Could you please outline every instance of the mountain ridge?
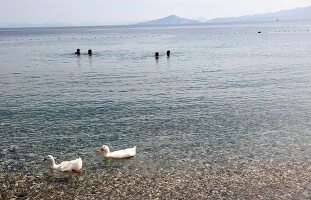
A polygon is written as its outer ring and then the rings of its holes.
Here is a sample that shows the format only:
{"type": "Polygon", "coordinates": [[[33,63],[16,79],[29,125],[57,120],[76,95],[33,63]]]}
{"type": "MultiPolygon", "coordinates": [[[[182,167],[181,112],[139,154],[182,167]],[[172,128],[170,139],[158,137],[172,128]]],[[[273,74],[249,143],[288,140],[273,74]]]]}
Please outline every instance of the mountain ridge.
{"type": "Polygon", "coordinates": [[[189,24],[194,24],[201,23],[200,21],[191,19],[183,18],[179,17],[175,15],[169,15],[169,16],[144,22],[141,22],[134,25],[172,25],[189,24]]]}
{"type": "Polygon", "coordinates": [[[252,15],[245,15],[237,17],[216,18],[209,20],[208,23],[212,23],[233,22],[247,22],[266,21],[285,20],[283,21],[290,20],[298,20],[311,19],[311,6],[307,6],[309,7],[301,7],[287,10],[283,10],[275,12],[271,12],[267,13],[252,15]]]}
{"type": "Polygon", "coordinates": [[[42,24],[20,23],[0,23],[0,28],[7,28],[30,27],[60,27],[83,26],[103,26],[138,25],[172,25],[193,24],[208,23],[206,24],[213,23],[234,23],[245,22],[276,21],[299,20],[306,20],[311,19],[311,5],[306,7],[302,7],[274,12],[265,13],[261,14],[249,15],[244,15],[236,17],[225,17],[215,18],[210,20],[206,20],[206,19],[202,17],[195,19],[191,19],[179,17],[175,15],[172,15],[165,17],[138,23],[129,22],[125,23],[113,23],[89,22],[83,22],[75,24],[71,24],[62,22],[51,22],[42,24]]]}
{"type": "Polygon", "coordinates": [[[171,15],[166,17],[161,18],[135,24],[136,25],[172,25],[187,24],[210,23],[219,23],[242,22],[253,22],[268,21],[272,21],[285,20],[283,21],[292,20],[300,20],[311,19],[311,6],[306,6],[308,7],[302,7],[274,12],[265,13],[252,15],[244,15],[236,17],[224,17],[216,18],[209,20],[205,20],[205,19],[201,17],[197,19],[198,20],[192,19],[182,18],[175,15],[171,15]]]}

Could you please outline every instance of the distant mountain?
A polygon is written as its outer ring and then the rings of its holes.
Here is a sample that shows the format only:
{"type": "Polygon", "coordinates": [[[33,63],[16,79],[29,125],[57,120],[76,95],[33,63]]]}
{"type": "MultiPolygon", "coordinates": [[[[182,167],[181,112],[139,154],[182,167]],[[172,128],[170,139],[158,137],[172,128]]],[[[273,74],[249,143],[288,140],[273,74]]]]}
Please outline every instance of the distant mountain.
{"type": "Polygon", "coordinates": [[[188,24],[193,24],[200,23],[200,21],[190,19],[182,18],[179,17],[175,15],[171,15],[166,17],[154,20],[138,23],[135,25],[171,25],[188,24]]]}
{"type": "Polygon", "coordinates": [[[307,7],[299,8],[289,10],[285,10],[277,12],[253,15],[249,15],[238,17],[221,18],[217,18],[207,21],[210,23],[232,22],[241,22],[260,21],[265,21],[284,20],[296,20],[311,19],[311,6],[307,7]]]}
{"type": "Polygon", "coordinates": [[[64,27],[71,26],[73,25],[68,23],[64,23],[50,22],[52,23],[39,24],[23,23],[6,23],[0,24],[0,28],[14,28],[21,27],[25,28],[32,27],[64,27]]]}
{"type": "Polygon", "coordinates": [[[129,25],[133,24],[138,25],[174,25],[187,24],[210,23],[222,23],[241,22],[245,22],[274,21],[278,20],[282,21],[291,20],[306,20],[311,19],[311,6],[307,6],[309,7],[305,7],[288,10],[285,10],[277,12],[261,14],[253,15],[247,15],[238,17],[218,18],[208,20],[202,17],[195,20],[191,19],[182,18],[175,15],[171,15],[166,17],[149,21],[139,23],[127,21],[123,22],[82,22],[74,24],[65,23],[61,22],[54,22],[42,24],[20,23],[0,23],[0,28],[26,27],[54,27],[77,26],[92,26],[115,25],[129,25]]]}

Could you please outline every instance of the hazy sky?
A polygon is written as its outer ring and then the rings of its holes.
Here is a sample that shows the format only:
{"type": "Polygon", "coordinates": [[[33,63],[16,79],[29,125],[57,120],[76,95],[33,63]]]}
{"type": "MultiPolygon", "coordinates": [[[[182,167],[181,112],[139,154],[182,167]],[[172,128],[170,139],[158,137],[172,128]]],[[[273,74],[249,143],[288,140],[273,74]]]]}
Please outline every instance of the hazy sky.
{"type": "Polygon", "coordinates": [[[32,23],[36,24],[52,22],[62,22],[74,24],[85,22],[116,23],[121,22],[141,21],[158,18],[173,14],[183,17],[190,18],[194,18],[203,17],[209,19],[217,17],[222,17],[237,16],[249,14],[255,14],[294,8],[307,6],[311,5],[311,0],[0,0],[0,23],[32,23]]]}

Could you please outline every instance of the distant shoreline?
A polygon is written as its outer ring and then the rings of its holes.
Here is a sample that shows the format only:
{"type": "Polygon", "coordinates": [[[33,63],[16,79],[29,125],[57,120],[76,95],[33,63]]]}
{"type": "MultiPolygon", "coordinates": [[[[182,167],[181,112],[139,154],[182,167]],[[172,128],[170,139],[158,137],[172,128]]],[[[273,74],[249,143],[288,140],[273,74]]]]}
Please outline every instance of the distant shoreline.
{"type": "Polygon", "coordinates": [[[219,26],[230,25],[234,26],[243,25],[274,24],[274,25],[277,23],[281,24],[286,23],[293,23],[310,22],[311,24],[311,19],[302,19],[298,20],[285,20],[273,21],[269,20],[265,21],[259,21],[237,22],[208,22],[204,23],[188,24],[177,24],[149,25],[139,25],[135,24],[127,25],[107,25],[85,26],[35,26],[31,26],[5,27],[1,27],[0,25],[0,30],[21,29],[63,29],[88,28],[103,28],[107,29],[112,28],[112,29],[121,28],[143,28],[164,27],[187,27],[191,26],[195,27],[206,26],[219,26]]]}

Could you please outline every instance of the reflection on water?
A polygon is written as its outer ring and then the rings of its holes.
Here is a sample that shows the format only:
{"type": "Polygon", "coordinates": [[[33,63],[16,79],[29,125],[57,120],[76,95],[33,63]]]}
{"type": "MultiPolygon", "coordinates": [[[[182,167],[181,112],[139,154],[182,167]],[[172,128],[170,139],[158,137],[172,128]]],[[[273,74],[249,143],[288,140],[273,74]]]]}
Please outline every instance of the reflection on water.
{"type": "Polygon", "coordinates": [[[77,57],[77,66],[80,67],[81,67],[81,59],[80,55],[75,56],[77,57]]]}
{"type": "Polygon", "coordinates": [[[89,56],[89,67],[92,67],[92,56],[89,56]]]}

